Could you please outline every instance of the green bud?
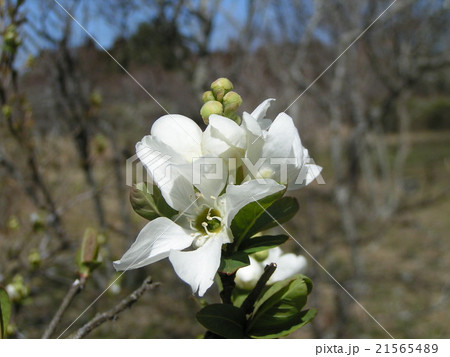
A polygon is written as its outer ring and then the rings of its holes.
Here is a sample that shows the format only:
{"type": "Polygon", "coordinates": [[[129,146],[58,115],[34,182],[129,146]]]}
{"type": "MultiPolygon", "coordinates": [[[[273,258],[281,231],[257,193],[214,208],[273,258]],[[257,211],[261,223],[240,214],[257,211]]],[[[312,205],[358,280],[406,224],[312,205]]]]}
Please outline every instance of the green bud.
{"type": "Polygon", "coordinates": [[[214,101],[216,100],[212,91],[207,91],[203,93],[202,97],[202,101],[205,103],[209,101],[214,101]]]}
{"type": "Polygon", "coordinates": [[[101,262],[98,258],[99,245],[98,243],[97,232],[91,228],[86,228],[83,238],[81,249],[79,253],[78,265],[80,274],[86,277],[90,275],[91,272],[99,266],[101,262]]]}
{"type": "Polygon", "coordinates": [[[211,86],[212,91],[217,101],[222,101],[224,95],[233,89],[233,85],[231,81],[226,78],[219,78],[212,83],[211,86]]]}
{"type": "Polygon", "coordinates": [[[99,107],[102,103],[103,99],[101,93],[97,91],[93,91],[90,95],[89,100],[90,104],[94,107],[99,107]]]}
{"type": "Polygon", "coordinates": [[[42,259],[40,254],[39,251],[35,250],[32,250],[28,256],[28,261],[32,268],[36,269],[37,268],[41,265],[42,259]]]}
{"type": "Polygon", "coordinates": [[[202,107],[200,111],[200,113],[205,124],[208,125],[209,121],[209,116],[213,114],[223,115],[223,104],[217,101],[210,101],[205,103],[202,107]]]}
{"type": "Polygon", "coordinates": [[[25,283],[23,276],[19,274],[18,274],[13,277],[13,278],[11,283],[6,286],[6,290],[12,302],[21,303],[24,299],[28,297],[29,293],[30,293],[29,288],[25,283]]]}
{"type": "Polygon", "coordinates": [[[5,118],[9,118],[12,114],[12,110],[10,106],[8,105],[3,105],[1,109],[2,111],[2,113],[5,118]]]}
{"type": "Polygon", "coordinates": [[[255,253],[251,255],[255,260],[259,262],[263,262],[264,260],[268,258],[269,252],[268,250],[264,250],[255,253]]]}
{"type": "Polygon", "coordinates": [[[20,224],[18,218],[15,216],[13,215],[9,217],[7,225],[9,229],[14,230],[18,229],[20,226],[20,224]]]}
{"type": "Polygon", "coordinates": [[[98,133],[94,138],[94,147],[96,152],[100,155],[104,153],[108,147],[108,141],[106,137],[102,134],[98,133]]]}
{"type": "Polygon", "coordinates": [[[3,35],[4,48],[9,52],[14,54],[17,48],[21,43],[21,41],[15,25],[11,25],[6,28],[6,29],[3,35]]]}
{"type": "Polygon", "coordinates": [[[17,331],[17,326],[13,324],[8,324],[6,328],[6,336],[10,336],[14,335],[17,331]]]}
{"type": "Polygon", "coordinates": [[[227,116],[234,113],[239,107],[242,103],[242,99],[240,95],[233,91],[231,91],[224,95],[223,100],[224,111],[224,115],[227,116]]]}
{"type": "Polygon", "coordinates": [[[229,114],[227,117],[235,122],[239,125],[241,125],[242,120],[240,116],[239,116],[235,113],[231,113],[233,114],[229,114]]]}
{"type": "Polygon", "coordinates": [[[45,227],[45,220],[42,214],[40,213],[33,212],[30,216],[31,225],[34,232],[38,232],[44,229],[45,227]]]}

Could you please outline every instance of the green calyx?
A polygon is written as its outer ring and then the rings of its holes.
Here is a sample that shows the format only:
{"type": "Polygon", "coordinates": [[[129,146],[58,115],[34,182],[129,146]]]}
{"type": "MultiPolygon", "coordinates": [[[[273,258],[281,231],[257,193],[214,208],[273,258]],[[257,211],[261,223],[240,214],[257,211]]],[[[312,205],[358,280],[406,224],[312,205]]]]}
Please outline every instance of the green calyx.
{"type": "Polygon", "coordinates": [[[210,233],[216,233],[220,231],[221,227],[221,219],[219,210],[209,208],[205,208],[201,213],[196,219],[194,224],[194,228],[205,235],[207,235],[210,233]]]}

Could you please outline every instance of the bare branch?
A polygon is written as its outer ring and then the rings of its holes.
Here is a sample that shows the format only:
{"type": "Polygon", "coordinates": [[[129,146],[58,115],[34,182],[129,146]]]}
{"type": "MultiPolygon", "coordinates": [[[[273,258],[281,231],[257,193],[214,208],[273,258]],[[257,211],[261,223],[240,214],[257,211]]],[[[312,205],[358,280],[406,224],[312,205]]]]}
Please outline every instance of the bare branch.
{"type": "Polygon", "coordinates": [[[109,320],[114,320],[117,316],[120,313],[126,309],[131,307],[146,291],[151,290],[159,286],[159,283],[153,283],[151,277],[147,277],[139,288],[134,291],[128,296],[121,301],[113,308],[105,312],[98,314],[90,321],[80,328],[71,338],[78,339],[83,338],[96,328],[109,320]]]}
{"type": "Polygon", "coordinates": [[[65,312],[77,294],[83,290],[86,282],[86,278],[82,276],[80,279],[76,279],[73,283],[70,288],[53,318],[42,336],[42,339],[47,339],[51,337],[65,312]]]}

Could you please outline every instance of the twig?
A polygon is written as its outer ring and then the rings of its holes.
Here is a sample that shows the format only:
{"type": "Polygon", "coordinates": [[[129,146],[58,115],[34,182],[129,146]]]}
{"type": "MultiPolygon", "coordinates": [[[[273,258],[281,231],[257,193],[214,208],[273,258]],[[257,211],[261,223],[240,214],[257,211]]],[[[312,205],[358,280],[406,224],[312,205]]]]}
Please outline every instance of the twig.
{"type": "Polygon", "coordinates": [[[221,273],[220,271],[219,275],[222,283],[222,291],[220,292],[220,296],[224,304],[232,304],[232,300],[231,298],[233,290],[235,287],[235,279],[236,273],[231,274],[221,273]]]}
{"type": "Polygon", "coordinates": [[[241,309],[247,314],[249,314],[253,312],[255,302],[261,294],[267,282],[276,270],[277,266],[275,263],[270,263],[272,264],[266,265],[264,272],[258,281],[255,287],[252,291],[247,297],[241,305],[241,309]]]}
{"type": "Polygon", "coordinates": [[[118,303],[115,307],[102,313],[98,314],[90,321],[83,326],[73,335],[71,337],[75,339],[79,339],[86,336],[93,330],[109,320],[114,320],[118,314],[126,309],[131,307],[147,290],[151,290],[160,285],[157,283],[153,283],[151,277],[147,277],[139,288],[134,291],[129,295],[118,303]]]}
{"type": "Polygon", "coordinates": [[[42,336],[42,339],[47,339],[51,337],[55,330],[63,315],[75,297],[84,287],[86,280],[85,276],[81,276],[80,279],[76,279],[70,288],[63,300],[52,320],[42,336]]]}

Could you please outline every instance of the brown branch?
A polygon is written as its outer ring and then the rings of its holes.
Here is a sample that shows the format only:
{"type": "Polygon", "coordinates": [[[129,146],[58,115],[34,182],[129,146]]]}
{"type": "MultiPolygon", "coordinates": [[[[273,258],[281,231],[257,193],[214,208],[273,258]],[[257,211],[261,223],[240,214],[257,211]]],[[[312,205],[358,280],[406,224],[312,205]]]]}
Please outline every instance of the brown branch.
{"type": "Polygon", "coordinates": [[[91,320],[83,326],[73,335],[71,337],[75,339],[79,339],[84,337],[88,335],[93,330],[109,320],[114,320],[118,314],[126,309],[131,307],[146,291],[151,290],[159,286],[159,283],[153,283],[151,277],[147,277],[141,285],[141,286],[134,291],[128,296],[121,301],[113,308],[102,313],[98,314],[91,320]]]}
{"type": "Polygon", "coordinates": [[[70,288],[53,318],[42,336],[42,339],[47,339],[51,337],[55,330],[58,324],[61,320],[63,315],[77,294],[83,290],[86,282],[86,278],[82,276],[80,279],[76,279],[70,288]]]}

